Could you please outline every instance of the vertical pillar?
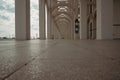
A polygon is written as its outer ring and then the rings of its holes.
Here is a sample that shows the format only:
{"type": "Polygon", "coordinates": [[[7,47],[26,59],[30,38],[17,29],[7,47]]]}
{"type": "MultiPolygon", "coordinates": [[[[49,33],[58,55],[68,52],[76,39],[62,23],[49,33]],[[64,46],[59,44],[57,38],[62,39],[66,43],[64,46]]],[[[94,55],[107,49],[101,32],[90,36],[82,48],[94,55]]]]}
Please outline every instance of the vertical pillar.
{"type": "Polygon", "coordinates": [[[80,39],[87,39],[87,0],[80,0],[80,19],[81,17],[80,24],[80,39]]]}
{"type": "Polygon", "coordinates": [[[54,39],[54,23],[52,15],[51,18],[51,39],[54,39]]]}
{"type": "Polygon", "coordinates": [[[40,29],[39,33],[41,41],[42,40],[46,39],[45,38],[45,0],[39,0],[39,18],[40,16],[39,20],[40,18],[39,22],[40,28],[38,29],[40,29]]]}
{"type": "Polygon", "coordinates": [[[96,39],[96,17],[94,17],[93,24],[93,39],[96,39]]]}
{"type": "Polygon", "coordinates": [[[16,40],[29,40],[30,38],[30,0],[15,0],[15,28],[16,40]]]}
{"type": "Polygon", "coordinates": [[[47,31],[48,39],[51,39],[51,14],[49,10],[48,9],[47,16],[48,14],[47,21],[47,25],[48,23],[47,27],[47,31]]]}
{"type": "Polygon", "coordinates": [[[97,0],[97,39],[101,39],[99,40],[106,39],[112,39],[112,33],[113,19],[113,0],[97,0]]]}
{"type": "Polygon", "coordinates": [[[74,20],[71,20],[71,24],[70,22],[71,28],[71,40],[74,40],[74,20]]]}

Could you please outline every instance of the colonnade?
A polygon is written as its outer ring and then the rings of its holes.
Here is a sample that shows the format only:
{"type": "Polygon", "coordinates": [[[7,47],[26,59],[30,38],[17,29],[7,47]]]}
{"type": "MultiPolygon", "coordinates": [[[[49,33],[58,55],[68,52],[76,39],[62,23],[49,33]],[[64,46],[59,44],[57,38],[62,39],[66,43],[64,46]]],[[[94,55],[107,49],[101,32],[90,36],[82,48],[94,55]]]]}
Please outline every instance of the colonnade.
{"type": "MultiPolygon", "coordinates": [[[[15,0],[15,22],[16,24],[15,23],[15,28],[16,34],[15,32],[16,38],[16,40],[30,40],[30,0],[15,0]]],[[[51,17],[50,12],[48,9],[47,7],[47,9],[48,13],[47,11],[47,16],[48,20],[47,18],[48,21],[46,21],[45,10],[45,5],[46,5],[48,4],[44,1],[46,0],[39,0],[39,32],[40,38],[41,40],[45,40],[46,38],[46,33],[45,28],[46,24],[49,24],[47,27],[48,27],[47,30],[48,28],[47,32],[48,34],[47,38],[49,39],[51,35],[50,36],[50,23],[51,25],[50,20],[51,22],[50,18],[51,20],[50,15],[51,17]],[[47,22],[49,23],[46,23],[47,22]]]]}
{"type": "MultiPolygon", "coordinates": [[[[113,39],[112,33],[113,34],[112,30],[113,24],[113,0],[96,0],[96,16],[97,14],[96,19],[96,39],[98,40],[109,39],[113,39]]],[[[30,40],[30,0],[15,0],[15,18],[16,23],[15,27],[16,33],[15,32],[16,36],[16,40],[30,40]]],[[[47,29],[47,39],[53,39],[54,34],[53,29],[54,24],[55,24],[53,19],[52,18],[50,9],[47,7],[47,21],[46,23],[45,12],[45,5],[47,6],[47,4],[46,0],[39,0],[39,25],[40,23],[39,28],[40,28],[39,32],[40,38],[41,40],[45,40],[46,38],[46,33],[45,28],[46,24],[48,24],[47,27],[48,31],[47,29]]],[[[88,0],[80,0],[80,34],[79,32],[80,39],[87,39],[87,19],[88,15],[87,14],[87,10],[88,0]]],[[[74,33],[70,35],[76,34],[74,33]]],[[[70,31],[73,32],[75,31],[70,31]]]]}

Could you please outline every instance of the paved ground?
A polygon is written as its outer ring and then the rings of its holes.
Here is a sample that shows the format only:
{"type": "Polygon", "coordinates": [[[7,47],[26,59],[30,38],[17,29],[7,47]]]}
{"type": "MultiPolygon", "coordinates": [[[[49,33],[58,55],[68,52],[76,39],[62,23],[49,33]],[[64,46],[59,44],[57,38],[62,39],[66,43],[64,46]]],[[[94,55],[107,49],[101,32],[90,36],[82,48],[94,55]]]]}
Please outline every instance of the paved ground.
{"type": "Polygon", "coordinates": [[[66,40],[56,41],[41,41],[38,40],[34,41],[0,41],[0,80],[120,80],[120,42],[119,40],[113,41],[81,41],[70,41],[66,40]]]}

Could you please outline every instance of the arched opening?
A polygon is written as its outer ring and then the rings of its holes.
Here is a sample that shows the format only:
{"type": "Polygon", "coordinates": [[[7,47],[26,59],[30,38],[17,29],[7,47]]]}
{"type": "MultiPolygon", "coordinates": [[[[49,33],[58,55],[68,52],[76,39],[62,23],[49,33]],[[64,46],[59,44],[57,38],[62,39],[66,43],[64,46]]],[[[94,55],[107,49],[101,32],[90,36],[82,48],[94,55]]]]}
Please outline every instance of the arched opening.
{"type": "Polygon", "coordinates": [[[30,17],[31,21],[30,19],[31,25],[31,39],[38,39],[39,37],[39,0],[30,0],[30,14],[31,12],[30,17]]]}

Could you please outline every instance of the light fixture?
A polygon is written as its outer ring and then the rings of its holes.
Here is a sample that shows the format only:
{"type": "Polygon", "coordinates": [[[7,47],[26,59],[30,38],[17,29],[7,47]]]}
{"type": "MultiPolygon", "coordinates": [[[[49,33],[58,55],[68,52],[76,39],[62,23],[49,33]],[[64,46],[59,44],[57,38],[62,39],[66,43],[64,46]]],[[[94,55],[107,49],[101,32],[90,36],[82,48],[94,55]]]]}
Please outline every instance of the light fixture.
{"type": "Polygon", "coordinates": [[[69,1],[67,0],[56,0],[59,1],[69,1]]]}
{"type": "Polygon", "coordinates": [[[61,12],[67,12],[68,10],[67,11],[68,7],[66,6],[58,6],[58,11],[61,12]]]}

